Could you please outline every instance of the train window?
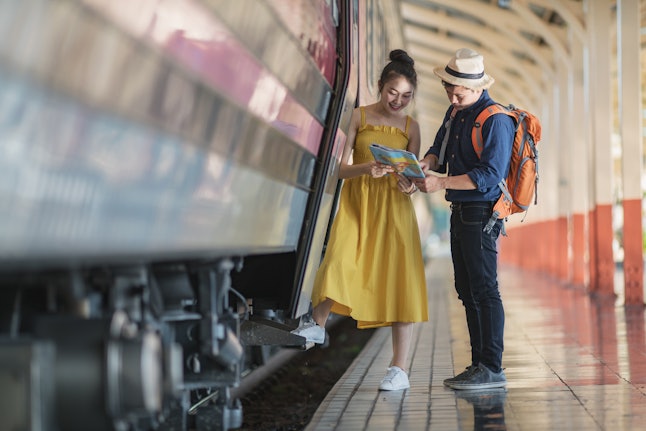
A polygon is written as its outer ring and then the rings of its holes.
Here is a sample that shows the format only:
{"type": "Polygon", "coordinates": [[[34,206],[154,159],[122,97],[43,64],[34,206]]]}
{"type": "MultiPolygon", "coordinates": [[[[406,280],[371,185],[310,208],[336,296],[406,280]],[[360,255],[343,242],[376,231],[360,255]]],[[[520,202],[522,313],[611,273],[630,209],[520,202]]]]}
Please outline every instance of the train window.
{"type": "Polygon", "coordinates": [[[337,2],[337,0],[326,0],[326,4],[330,7],[330,9],[332,12],[332,18],[334,26],[337,27],[339,26],[339,8],[337,2]]]}
{"type": "Polygon", "coordinates": [[[384,19],[382,10],[379,2],[375,0],[369,0],[367,5],[366,16],[367,14],[366,35],[366,61],[367,73],[366,75],[368,90],[373,97],[378,97],[378,90],[377,83],[381,69],[385,64],[387,57],[386,51],[388,46],[385,36],[384,19]]]}
{"type": "Polygon", "coordinates": [[[358,66],[359,62],[359,4],[359,0],[354,0],[352,8],[353,12],[352,23],[352,48],[353,64],[358,66]]]}

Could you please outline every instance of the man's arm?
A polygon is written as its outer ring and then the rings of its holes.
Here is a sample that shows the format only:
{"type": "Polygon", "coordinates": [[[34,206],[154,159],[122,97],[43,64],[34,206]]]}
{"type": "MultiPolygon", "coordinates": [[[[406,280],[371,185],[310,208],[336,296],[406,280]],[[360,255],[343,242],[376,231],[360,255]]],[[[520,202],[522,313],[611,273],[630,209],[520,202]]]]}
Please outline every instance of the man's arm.
{"type": "Polygon", "coordinates": [[[427,172],[425,179],[414,179],[415,184],[422,192],[431,193],[442,189],[465,190],[472,190],[476,189],[476,186],[468,175],[464,174],[456,176],[446,176],[441,177],[427,172]]]}

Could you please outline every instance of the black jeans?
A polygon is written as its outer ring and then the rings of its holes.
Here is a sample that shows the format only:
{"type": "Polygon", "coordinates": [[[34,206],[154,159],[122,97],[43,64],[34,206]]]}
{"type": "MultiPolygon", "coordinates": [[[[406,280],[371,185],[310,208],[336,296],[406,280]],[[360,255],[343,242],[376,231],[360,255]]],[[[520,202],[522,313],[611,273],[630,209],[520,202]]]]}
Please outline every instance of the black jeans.
{"type": "Polygon", "coordinates": [[[502,227],[502,221],[498,219],[490,233],[482,231],[492,214],[492,203],[486,202],[452,203],[451,226],[451,251],[455,275],[455,288],[465,308],[472,353],[472,366],[481,363],[495,372],[501,372],[504,328],[504,310],[498,287],[497,274],[497,248],[496,243],[502,227]]]}

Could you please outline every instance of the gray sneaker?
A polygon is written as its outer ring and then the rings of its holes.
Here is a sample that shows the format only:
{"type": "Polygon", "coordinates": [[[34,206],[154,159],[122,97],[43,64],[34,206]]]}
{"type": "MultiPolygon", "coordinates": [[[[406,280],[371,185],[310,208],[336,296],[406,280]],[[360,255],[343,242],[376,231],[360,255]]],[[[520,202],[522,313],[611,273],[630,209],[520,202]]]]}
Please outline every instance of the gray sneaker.
{"type": "Polygon", "coordinates": [[[444,385],[449,387],[454,383],[468,379],[471,375],[477,368],[477,366],[471,365],[469,365],[463,372],[451,378],[448,378],[443,381],[444,385]]]}
{"type": "Polygon", "coordinates": [[[458,390],[473,390],[497,388],[506,386],[507,381],[504,372],[494,373],[482,364],[479,364],[466,379],[454,382],[448,385],[450,388],[458,390]]]}

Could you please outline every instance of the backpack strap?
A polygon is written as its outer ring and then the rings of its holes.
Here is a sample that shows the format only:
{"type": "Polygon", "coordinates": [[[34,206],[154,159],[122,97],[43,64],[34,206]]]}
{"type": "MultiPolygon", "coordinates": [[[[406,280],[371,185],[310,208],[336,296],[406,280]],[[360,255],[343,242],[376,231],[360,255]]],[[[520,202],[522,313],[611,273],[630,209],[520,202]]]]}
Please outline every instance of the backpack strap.
{"type": "MultiPolygon", "coordinates": [[[[484,147],[484,140],[482,134],[482,129],[485,122],[489,117],[495,114],[503,113],[508,115],[514,117],[509,108],[496,103],[485,108],[479,113],[474,122],[471,138],[473,148],[478,158],[480,158],[484,147]]],[[[509,202],[513,202],[511,194],[507,188],[506,181],[502,180],[497,184],[503,195],[503,199],[509,202]]],[[[494,208],[492,215],[486,226],[483,229],[483,231],[489,233],[492,229],[496,221],[499,217],[500,213],[494,208]]],[[[503,222],[501,233],[503,236],[507,236],[503,222]]]]}
{"type": "Polygon", "coordinates": [[[438,158],[438,164],[443,166],[444,162],[445,154],[448,143],[450,132],[452,122],[456,114],[457,110],[453,108],[448,119],[444,124],[445,130],[444,137],[440,148],[440,152],[438,158]]]}
{"type": "Polygon", "coordinates": [[[482,133],[482,127],[487,119],[494,114],[504,113],[513,117],[513,114],[509,113],[507,108],[499,104],[494,104],[485,108],[479,113],[474,122],[472,129],[472,143],[474,150],[480,159],[484,145],[482,133]]]}
{"type": "MultiPolygon", "coordinates": [[[[474,150],[480,159],[484,144],[484,140],[482,134],[482,128],[486,120],[491,116],[496,114],[503,113],[511,117],[514,119],[515,127],[516,132],[527,113],[520,112],[517,118],[512,111],[514,108],[512,104],[508,107],[496,103],[485,108],[477,116],[472,129],[472,143],[474,150]]],[[[505,180],[501,180],[498,185],[502,192],[510,202],[513,202],[511,194],[507,188],[505,180]]]]}

